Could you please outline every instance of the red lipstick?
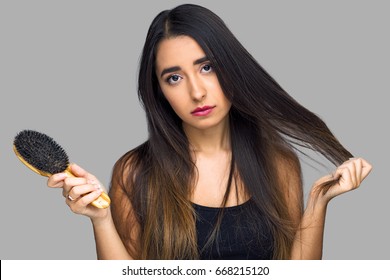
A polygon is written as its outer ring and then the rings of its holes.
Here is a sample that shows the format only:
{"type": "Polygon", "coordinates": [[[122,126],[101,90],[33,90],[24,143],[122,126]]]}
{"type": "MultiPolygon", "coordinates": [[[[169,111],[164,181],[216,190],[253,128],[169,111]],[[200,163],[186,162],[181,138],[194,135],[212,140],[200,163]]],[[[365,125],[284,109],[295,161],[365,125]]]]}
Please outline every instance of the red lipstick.
{"type": "Polygon", "coordinates": [[[212,111],[215,107],[216,106],[204,106],[202,107],[198,107],[190,113],[193,115],[196,116],[205,116],[211,113],[212,111]]]}

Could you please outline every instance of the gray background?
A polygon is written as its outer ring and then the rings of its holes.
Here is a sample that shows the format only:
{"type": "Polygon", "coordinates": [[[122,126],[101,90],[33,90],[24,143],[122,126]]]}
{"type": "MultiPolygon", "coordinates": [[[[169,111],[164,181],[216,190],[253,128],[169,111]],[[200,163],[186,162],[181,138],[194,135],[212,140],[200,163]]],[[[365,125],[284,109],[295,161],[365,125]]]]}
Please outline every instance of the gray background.
{"type": "MultiPolygon", "coordinates": [[[[0,48],[1,135],[0,140],[1,194],[0,259],[92,259],[96,257],[90,219],[70,213],[59,190],[46,188],[46,178],[37,175],[22,165],[12,152],[12,139],[21,129],[34,129],[48,134],[65,148],[70,158],[97,176],[107,187],[113,164],[121,155],[146,139],[147,132],[144,114],[136,95],[136,75],[139,57],[149,24],[158,12],[176,6],[184,1],[0,1],[0,14],[1,43],[0,48]]],[[[374,165],[373,171],[358,190],[338,197],[331,202],[328,209],[324,246],[324,259],[390,259],[389,199],[390,195],[385,162],[389,156],[388,109],[390,51],[388,6],[385,1],[241,1],[188,1],[206,6],[218,14],[253,55],[294,98],[323,118],[342,143],[356,155],[364,157],[374,165]]],[[[325,168],[303,159],[305,195],[314,180],[331,171],[331,165],[325,168]]]]}

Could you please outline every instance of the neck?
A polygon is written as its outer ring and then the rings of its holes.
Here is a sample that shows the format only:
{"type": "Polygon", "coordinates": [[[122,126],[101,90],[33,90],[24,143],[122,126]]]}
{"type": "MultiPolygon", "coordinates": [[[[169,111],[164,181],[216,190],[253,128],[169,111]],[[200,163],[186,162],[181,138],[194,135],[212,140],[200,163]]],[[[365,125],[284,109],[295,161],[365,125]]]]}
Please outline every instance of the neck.
{"type": "Polygon", "coordinates": [[[205,129],[201,129],[190,126],[183,124],[183,129],[186,134],[190,144],[190,148],[193,152],[198,153],[212,153],[222,151],[230,151],[231,149],[230,139],[229,120],[227,117],[223,121],[215,126],[205,129]]]}

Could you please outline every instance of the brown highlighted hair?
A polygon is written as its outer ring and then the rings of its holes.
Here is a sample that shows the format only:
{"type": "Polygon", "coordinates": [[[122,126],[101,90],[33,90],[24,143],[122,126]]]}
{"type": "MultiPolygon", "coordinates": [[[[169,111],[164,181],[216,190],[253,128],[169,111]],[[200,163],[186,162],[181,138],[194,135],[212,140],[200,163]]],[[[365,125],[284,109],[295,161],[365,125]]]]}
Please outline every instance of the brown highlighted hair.
{"type": "MultiPolygon", "coordinates": [[[[113,174],[113,183],[120,186],[126,199],[131,202],[131,209],[126,209],[132,218],[114,221],[132,257],[144,259],[195,259],[200,256],[197,246],[194,210],[190,198],[196,175],[196,168],[190,154],[188,140],[182,128],[182,123],[161,92],[156,75],[155,63],[158,44],[162,39],[180,36],[190,36],[200,45],[214,68],[223,91],[232,104],[229,115],[232,159],[229,185],[234,176],[238,176],[255,205],[254,211],[262,215],[273,236],[274,259],[288,259],[295,231],[286,201],[278,184],[276,158],[283,155],[296,171],[300,172],[299,162],[293,147],[299,146],[311,149],[320,153],[337,166],[352,155],[343,147],[320,118],[296,102],[257,62],[238,41],[219,17],[207,9],[200,6],[188,4],[161,12],[153,21],[147,35],[140,63],[138,89],[139,98],[145,109],[148,124],[149,138],[146,142],[123,156],[116,164],[113,174]],[[135,234],[132,226],[135,222],[138,226],[135,234]]],[[[114,200],[112,206],[115,212],[122,211],[121,199],[114,200]]],[[[213,234],[209,242],[216,241],[213,234]]]]}

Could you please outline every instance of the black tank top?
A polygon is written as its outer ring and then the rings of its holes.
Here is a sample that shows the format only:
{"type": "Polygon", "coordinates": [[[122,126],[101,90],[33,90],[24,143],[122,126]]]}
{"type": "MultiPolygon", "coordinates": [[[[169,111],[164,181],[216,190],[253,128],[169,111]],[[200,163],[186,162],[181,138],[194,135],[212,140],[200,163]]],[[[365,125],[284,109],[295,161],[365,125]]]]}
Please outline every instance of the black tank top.
{"type": "Polygon", "coordinates": [[[216,240],[207,246],[206,244],[217,222],[217,218],[220,212],[221,208],[215,208],[194,204],[194,208],[197,215],[196,226],[200,259],[271,259],[273,252],[273,238],[268,228],[266,228],[264,222],[257,222],[264,220],[260,214],[256,214],[258,219],[254,219],[253,215],[259,211],[252,211],[256,205],[250,200],[240,205],[225,208],[223,213],[221,225],[216,240]]]}

